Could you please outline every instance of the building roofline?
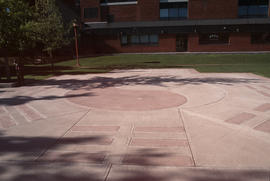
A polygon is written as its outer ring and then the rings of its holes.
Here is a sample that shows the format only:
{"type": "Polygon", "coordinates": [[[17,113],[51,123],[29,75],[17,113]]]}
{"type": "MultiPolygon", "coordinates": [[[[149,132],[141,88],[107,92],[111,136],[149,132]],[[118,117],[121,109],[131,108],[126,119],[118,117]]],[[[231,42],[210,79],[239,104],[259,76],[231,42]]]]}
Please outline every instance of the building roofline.
{"type": "Polygon", "coordinates": [[[123,22],[103,23],[96,22],[89,23],[85,23],[85,26],[84,30],[112,29],[125,28],[145,28],[166,27],[173,27],[194,26],[206,26],[210,25],[215,26],[221,25],[225,26],[236,25],[270,25],[270,18],[256,18],[252,19],[225,19],[197,20],[188,20],[168,21],[147,21],[127,22],[123,22]]]}

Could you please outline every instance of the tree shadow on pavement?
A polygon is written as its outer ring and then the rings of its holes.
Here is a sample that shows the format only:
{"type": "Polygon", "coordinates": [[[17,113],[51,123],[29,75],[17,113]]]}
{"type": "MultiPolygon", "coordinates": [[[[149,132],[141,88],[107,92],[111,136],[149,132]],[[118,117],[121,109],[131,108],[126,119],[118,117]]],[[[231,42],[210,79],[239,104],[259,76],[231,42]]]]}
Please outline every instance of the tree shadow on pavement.
{"type": "MultiPolygon", "coordinates": [[[[93,160],[93,157],[85,156],[89,153],[77,151],[62,151],[58,150],[59,154],[54,155],[54,157],[46,157],[47,153],[59,148],[75,144],[79,146],[83,144],[90,144],[104,138],[101,136],[77,137],[64,137],[60,139],[53,137],[31,137],[7,136],[0,132],[0,180],[3,181],[106,181],[179,181],[243,181],[266,180],[269,178],[269,171],[261,170],[244,170],[236,169],[237,170],[224,169],[183,168],[179,167],[149,167],[150,163],[147,157],[164,157],[168,154],[161,154],[149,149],[141,150],[137,153],[143,156],[139,162],[143,165],[148,165],[148,167],[135,166],[129,165],[112,165],[107,162],[100,162],[100,160],[93,160]],[[72,157],[77,159],[69,159],[72,157]],[[43,153],[45,149],[47,152],[43,153]],[[12,156],[9,158],[6,156],[12,156]],[[78,160],[77,158],[82,158],[78,160]]],[[[104,154],[99,151],[93,154],[104,154]]]]}
{"type": "Polygon", "coordinates": [[[82,97],[93,96],[93,94],[89,93],[86,93],[82,94],[77,94],[75,95],[71,94],[63,96],[46,96],[35,98],[37,97],[25,96],[16,96],[9,98],[0,98],[0,105],[7,106],[13,106],[25,104],[33,101],[50,100],[62,99],[69,98],[82,97]]]}
{"type": "Polygon", "coordinates": [[[77,145],[84,144],[84,143],[91,144],[97,142],[104,139],[104,137],[103,136],[99,136],[77,137],[65,137],[60,139],[55,137],[30,137],[10,136],[6,136],[2,134],[1,133],[0,142],[0,158],[8,155],[9,154],[13,157],[9,158],[8,159],[8,160],[12,159],[16,160],[18,158],[22,158],[25,160],[31,159],[34,157],[40,156],[40,155],[44,150],[60,148],[68,145],[79,144],[77,145]]]}
{"type": "MultiPolygon", "coordinates": [[[[79,148],[80,145],[90,145],[103,139],[103,136],[73,137],[64,137],[60,139],[52,137],[30,137],[8,136],[0,132],[0,180],[9,181],[102,181],[106,179],[110,166],[109,160],[101,160],[91,155],[105,155],[106,152],[97,151],[90,154],[83,151],[66,151],[60,148],[76,144],[79,148]],[[51,152],[58,152],[51,157],[50,155],[51,152]]],[[[139,179],[144,180],[154,179],[155,180],[166,181],[160,177],[154,177],[145,172],[144,171],[139,178],[138,175],[128,179],[135,180],[139,179]]],[[[148,163],[147,156],[154,157],[162,157],[167,155],[165,154],[159,154],[155,153],[150,150],[145,150],[145,157],[141,159],[142,163],[148,163]]],[[[142,150],[139,154],[143,154],[142,150]]],[[[108,159],[105,156],[104,159],[108,159]]]]}
{"type": "MultiPolygon", "coordinates": [[[[226,85],[231,86],[235,84],[248,83],[262,83],[262,80],[257,79],[239,78],[215,78],[211,77],[199,78],[181,78],[174,76],[127,76],[114,78],[110,77],[100,76],[96,76],[85,80],[75,79],[50,79],[37,82],[34,84],[27,85],[32,87],[37,86],[46,86],[48,89],[48,86],[59,88],[67,90],[75,90],[84,89],[88,91],[92,89],[124,86],[141,85],[145,85],[165,87],[170,86],[167,84],[172,84],[176,86],[193,85],[209,84],[222,85],[226,85]]],[[[58,96],[46,96],[38,98],[27,96],[16,96],[9,98],[0,98],[0,105],[12,106],[24,104],[32,101],[47,100],[53,100],[67,98],[76,97],[91,96],[95,96],[90,93],[85,94],[58,96]]]]}
{"type": "Polygon", "coordinates": [[[15,163],[17,164],[10,163],[6,163],[5,165],[0,163],[0,167],[7,167],[5,174],[0,174],[0,179],[4,181],[104,181],[104,174],[94,170],[89,166],[77,165],[55,164],[50,164],[28,163],[22,163],[15,163]]]}
{"type": "MultiPolygon", "coordinates": [[[[47,152],[48,150],[59,149],[62,147],[74,144],[91,144],[105,138],[101,136],[75,137],[65,137],[60,139],[56,137],[29,137],[11,136],[7,136],[0,132],[0,180],[3,181],[64,181],[96,181],[103,180],[105,174],[106,166],[102,165],[96,166],[90,166],[93,164],[100,164],[99,160],[96,160],[95,157],[83,156],[83,152],[71,152],[66,151],[60,152],[53,158],[43,157],[47,152]],[[71,159],[71,157],[82,158],[81,160],[71,159]],[[83,161],[84,165],[79,163],[83,161]],[[91,165],[87,165],[88,161],[91,165]]],[[[100,152],[95,154],[101,154],[100,152]]]]}
{"type": "Polygon", "coordinates": [[[65,89],[71,90],[75,90],[83,88],[105,88],[118,86],[133,85],[149,85],[166,87],[168,83],[172,83],[180,86],[189,84],[194,85],[198,85],[206,83],[209,84],[226,85],[230,85],[242,83],[258,83],[263,82],[259,79],[245,78],[217,78],[213,77],[197,78],[183,78],[175,76],[127,76],[114,78],[110,77],[102,76],[96,76],[87,80],[69,79],[52,79],[44,80],[31,85],[45,85],[54,86],[65,89]]]}

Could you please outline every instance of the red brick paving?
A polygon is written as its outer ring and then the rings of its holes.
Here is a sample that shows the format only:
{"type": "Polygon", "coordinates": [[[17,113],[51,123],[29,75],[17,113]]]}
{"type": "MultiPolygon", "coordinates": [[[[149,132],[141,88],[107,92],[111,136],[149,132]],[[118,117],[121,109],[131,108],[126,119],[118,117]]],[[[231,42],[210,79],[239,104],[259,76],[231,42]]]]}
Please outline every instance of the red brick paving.
{"type": "Polygon", "coordinates": [[[256,115],[249,113],[244,112],[242,113],[237,115],[227,120],[225,120],[226,122],[236,124],[240,124],[253,118],[257,116],[256,115]]]}
{"type": "Polygon", "coordinates": [[[74,126],[72,129],[72,131],[98,131],[96,132],[102,131],[100,132],[104,131],[107,132],[105,131],[113,132],[118,131],[120,128],[120,126],[74,126]]]}
{"type": "Polygon", "coordinates": [[[192,159],[188,156],[179,156],[161,155],[156,157],[152,156],[146,156],[142,155],[138,154],[140,155],[128,155],[124,158],[123,163],[123,164],[132,165],[153,166],[183,166],[185,167],[194,166],[192,159]]]}
{"type": "Polygon", "coordinates": [[[77,97],[72,97],[67,99],[76,104],[83,105],[83,106],[99,108],[104,109],[114,110],[129,111],[143,111],[161,109],[179,106],[183,104],[187,101],[185,97],[178,94],[166,91],[134,90],[128,90],[116,88],[107,88],[103,89],[94,89],[90,91],[85,90],[81,90],[71,91],[67,94],[89,94],[89,96],[77,97]]]}
{"type": "Polygon", "coordinates": [[[0,124],[1,124],[3,128],[9,128],[16,125],[16,124],[12,118],[11,118],[7,115],[0,115],[0,124]]]}
{"type": "Polygon", "coordinates": [[[270,110],[270,103],[267,103],[263,104],[255,108],[254,110],[261,112],[265,112],[270,110]]]}
{"type": "Polygon", "coordinates": [[[20,111],[31,121],[42,119],[41,115],[40,115],[37,113],[32,109],[25,105],[20,105],[15,107],[20,111]]]}
{"type": "Polygon", "coordinates": [[[270,120],[266,121],[263,123],[254,128],[254,129],[265,132],[270,133],[270,120]]]}
{"type": "Polygon", "coordinates": [[[181,139],[186,139],[186,135],[185,132],[179,132],[181,133],[174,132],[168,133],[170,132],[133,132],[132,135],[135,138],[149,138],[156,139],[154,138],[161,139],[176,139],[174,138],[181,139]]]}
{"type": "Polygon", "coordinates": [[[151,147],[181,147],[188,146],[188,144],[187,140],[173,139],[145,139],[133,138],[130,144],[130,146],[134,146],[151,147]]]}
{"type": "Polygon", "coordinates": [[[55,151],[53,152],[49,151],[51,152],[46,152],[46,154],[37,160],[41,161],[66,162],[72,163],[73,162],[78,162],[91,163],[100,164],[104,162],[106,157],[106,154],[102,153],[93,153],[75,152],[67,152],[55,151]]]}
{"type": "Polygon", "coordinates": [[[184,128],[182,127],[137,127],[133,130],[136,132],[184,132],[184,128]]]}

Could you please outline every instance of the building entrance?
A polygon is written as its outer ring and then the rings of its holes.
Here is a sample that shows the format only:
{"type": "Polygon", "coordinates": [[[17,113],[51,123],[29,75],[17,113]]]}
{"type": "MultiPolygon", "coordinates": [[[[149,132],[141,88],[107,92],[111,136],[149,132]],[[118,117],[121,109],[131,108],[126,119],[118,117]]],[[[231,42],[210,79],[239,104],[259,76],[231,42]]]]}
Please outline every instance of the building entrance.
{"type": "Polygon", "coordinates": [[[176,51],[178,52],[182,52],[187,51],[187,45],[188,41],[187,40],[187,36],[185,35],[177,35],[176,38],[176,51]]]}

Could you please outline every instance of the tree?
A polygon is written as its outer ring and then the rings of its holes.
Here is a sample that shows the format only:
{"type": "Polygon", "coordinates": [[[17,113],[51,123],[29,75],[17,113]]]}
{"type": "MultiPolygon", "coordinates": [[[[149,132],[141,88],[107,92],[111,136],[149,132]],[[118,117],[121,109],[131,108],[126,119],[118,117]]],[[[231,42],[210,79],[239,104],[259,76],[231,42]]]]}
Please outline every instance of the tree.
{"type": "Polygon", "coordinates": [[[28,23],[28,26],[32,28],[34,36],[32,37],[35,37],[37,42],[40,42],[43,46],[43,50],[47,52],[50,58],[52,69],[54,71],[53,51],[66,45],[70,43],[69,35],[71,26],[69,25],[64,25],[61,14],[58,8],[55,3],[55,0],[36,0],[35,3],[35,10],[34,19],[32,22],[28,23]]]}
{"type": "MultiPolygon", "coordinates": [[[[23,66],[23,61],[22,57],[23,55],[23,51],[30,46],[32,46],[32,42],[28,35],[27,31],[28,31],[27,27],[25,26],[32,16],[31,8],[26,0],[0,0],[0,48],[6,50],[5,61],[8,67],[8,56],[14,55],[19,57],[18,62],[19,65],[23,66]]],[[[22,79],[20,79],[19,84],[23,84],[23,76],[23,72],[20,72],[20,76],[22,79]]],[[[8,75],[8,70],[7,73],[8,75]]]]}

